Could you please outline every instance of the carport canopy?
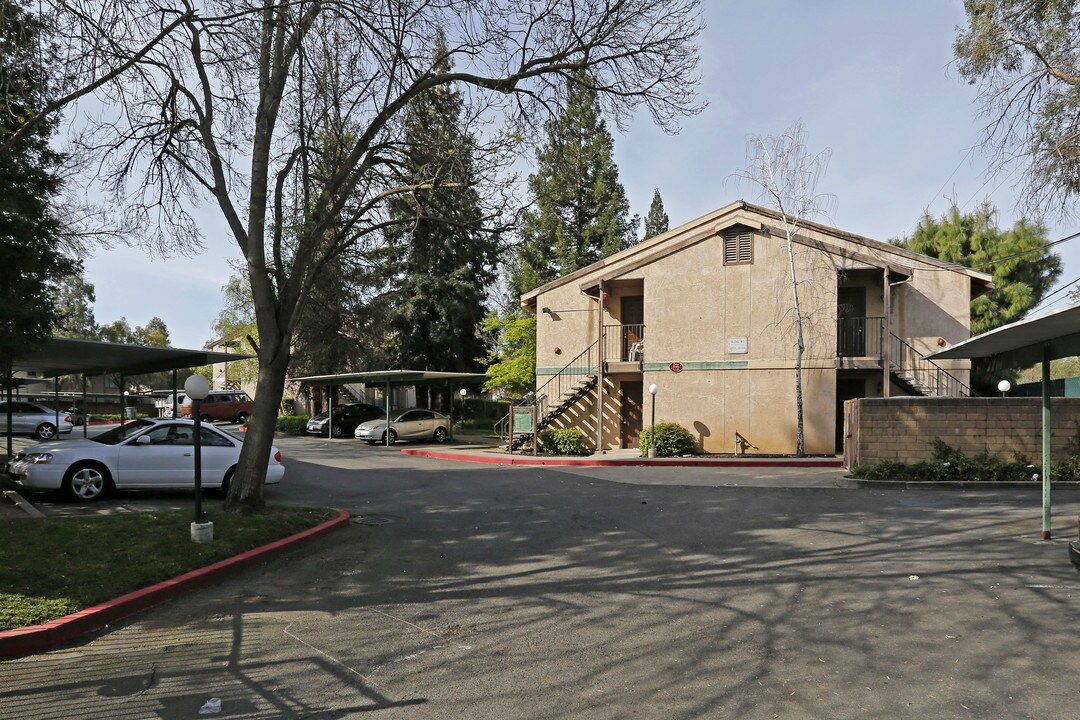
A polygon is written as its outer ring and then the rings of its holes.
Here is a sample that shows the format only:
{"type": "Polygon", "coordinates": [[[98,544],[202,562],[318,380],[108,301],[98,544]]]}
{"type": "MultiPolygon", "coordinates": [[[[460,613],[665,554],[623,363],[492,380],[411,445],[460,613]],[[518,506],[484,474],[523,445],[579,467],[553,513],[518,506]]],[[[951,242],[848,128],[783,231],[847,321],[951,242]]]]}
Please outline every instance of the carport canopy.
{"type": "MultiPolygon", "coordinates": [[[[335,374],[329,375],[316,375],[294,378],[293,381],[304,382],[313,385],[339,385],[347,383],[362,383],[366,385],[381,385],[385,388],[386,410],[387,421],[390,419],[390,396],[389,389],[394,386],[432,385],[439,384],[482,384],[488,377],[482,373],[470,373],[395,369],[390,370],[335,374]]],[[[328,427],[332,430],[332,403],[328,409],[329,418],[328,427]]],[[[451,417],[450,421],[451,433],[453,426],[452,410],[454,404],[451,398],[451,417]]],[[[389,433],[387,433],[387,444],[389,444],[389,433]]]]}
{"type": "Polygon", "coordinates": [[[1026,367],[1042,363],[1042,446],[1043,514],[1042,537],[1050,540],[1051,450],[1050,366],[1051,360],[1080,355],[1080,303],[1069,307],[1000,327],[943,350],[926,355],[926,359],[989,359],[991,369],[1026,367]]]}
{"type": "Polygon", "coordinates": [[[304,382],[315,385],[320,384],[336,385],[347,383],[358,383],[387,385],[391,386],[437,384],[446,383],[479,384],[487,380],[487,375],[480,373],[466,373],[396,369],[391,370],[308,376],[292,379],[295,381],[304,382]]]}
{"type": "MultiPolygon", "coordinates": [[[[127,376],[173,370],[173,391],[176,392],[176,370],[255,357],[251,355],[173,348],[165,348],[133,345],[87,340],[50,337],[35,349],[13,359],[10,374],[0,371],[0,383],[5,387],[8,404],[7,428],[11,426],[10,407],[12,386],[35,382],[45,378],[55,378],[58,386],[58,377],[81,374],[84,379],[83,391],[84,405],[86,396],[85,377],[113,373],[127,376]],[[15,372],[35,372],[39,378],[15,378],[15,372]]],[[[7,433],[7,457],[12,455],[12,434],[7,433]]],[[[84,438],[87,428],[84,423],[84,438]]]]}
{"type": "Polygon", "coordinates": [[[12,372],[35,372],[44,377],[57,377],[69,375],[98,375],[109,373],[132,375],[183,369],[252,358],[254,355],[174,348],[164,348],[62,338],[49,338],[35,350],[16,357],[12,364],[12,372]]]}

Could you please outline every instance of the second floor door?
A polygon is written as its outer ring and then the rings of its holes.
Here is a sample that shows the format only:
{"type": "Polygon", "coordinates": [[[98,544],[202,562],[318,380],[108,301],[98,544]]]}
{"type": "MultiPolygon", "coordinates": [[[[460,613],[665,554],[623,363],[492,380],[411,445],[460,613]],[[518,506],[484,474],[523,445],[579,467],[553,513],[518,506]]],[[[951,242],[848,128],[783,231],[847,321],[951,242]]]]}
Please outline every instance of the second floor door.
{"type": "Polygon", "coordinates": [[[643,340],[644,306],[644,300],[642,296],[623,296],[620,300],[620,319],[622,326],[620,361],[632,360],[630,351],[635,344],[643,340]]]}
{"type": "Polygon", "coordinates": [[[837,310],[838,324],[838,355],[846,357],[860,357],[866,355],[866,288],[861,286],[855,287],[842,287],[838,289],[838,306],[837,310]]]}

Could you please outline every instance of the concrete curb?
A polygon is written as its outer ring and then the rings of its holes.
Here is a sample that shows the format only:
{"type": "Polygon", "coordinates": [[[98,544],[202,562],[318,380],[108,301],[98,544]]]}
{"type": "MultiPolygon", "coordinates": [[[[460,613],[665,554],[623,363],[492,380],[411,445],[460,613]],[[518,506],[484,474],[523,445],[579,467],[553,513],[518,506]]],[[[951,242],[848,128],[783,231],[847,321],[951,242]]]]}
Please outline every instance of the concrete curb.
{"type": "Polygon", "coordinates": [[[483,464],[549,466],[585,466],[608,467],[616,466],[653,467],[785,467],[808,468],[842,468],[842,460],[833,458],[807,458],[799,459],[777,458],[744,459],[740,458],[695,459],[689,458],[665,458],[609,459],[537,457],[505,455],[489,456],[420,449],[401,449],[402,454],[430,458],[483,464]]]}
{"type": "Polygon", "coordinates": [[[233,573],[263,561],[285,550],[321,537],[347,524],[350,517],[348,511],[340,510],[337,517],[320,525],[274,542],[204,567],[43,624],[0,632],[0,659],[7,659],[51,649],[78,637],[100,629],[152,606],[218,582],[233,573]]]}
{"type": "MultiPolygon", "coordinates": [[[[916,481],[894,480],[871,480],[855,478],[847,475],[844,480],[850,482],[853,487],[868,488],[941,489],[975,490],[982,489],[992,490],[1007,489],[1042,490],[1042,482],[1020,481],[971,481],[967,482],[953,481],[916,481]]],[[[1052,487],[1065,488],[1080,488],[1080,482],[1063,482],[1051,481],[1052,487]]]]}

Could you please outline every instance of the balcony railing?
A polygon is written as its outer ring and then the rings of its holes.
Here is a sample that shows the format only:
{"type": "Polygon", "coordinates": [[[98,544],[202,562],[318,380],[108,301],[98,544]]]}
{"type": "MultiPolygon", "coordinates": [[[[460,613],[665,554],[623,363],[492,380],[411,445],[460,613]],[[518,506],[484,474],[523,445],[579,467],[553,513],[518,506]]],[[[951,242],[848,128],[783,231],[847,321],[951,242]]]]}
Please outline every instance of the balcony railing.
{"type": "Polygon", "coordinates": [[[882,357],[884,353],[884,317],[850,317],[838,319],[837,342],[837,355],[841,357],[882,357]]]}
{"type": "Polygon", "coordinates": [[[644,336],[645,324],[617,324],[615,325],[605,325],[602,339],[601,358],[604,363],[613,362],[641,362],[644,357],[644,336]]]}

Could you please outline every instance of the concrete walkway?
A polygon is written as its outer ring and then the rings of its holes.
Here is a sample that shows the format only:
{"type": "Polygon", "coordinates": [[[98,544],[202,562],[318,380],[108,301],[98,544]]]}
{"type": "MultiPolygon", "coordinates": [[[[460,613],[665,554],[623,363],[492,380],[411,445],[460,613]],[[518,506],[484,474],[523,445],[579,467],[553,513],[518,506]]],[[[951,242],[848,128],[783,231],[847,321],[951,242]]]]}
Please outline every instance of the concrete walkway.
{"type": "Polygon", "coordinates": [[[527,452],[508,453],[499,447],[488,444],[479,444],[465,440],[460,444],[448,447],[434,446],[407,447],[400,450],[403,454],[447,460],[503,465],[580,466],[611,467],[626,466],[655,467],[780,467],[803,468],[839,468],[844,464],[839,456],[789,457],[776,457],[745,455],[739,456],[719,456],[713,455],[655,458],[642,458],[639,450],[633,448],[612,450],[581,457],[567,456],[534,455],[527,452]]]}

